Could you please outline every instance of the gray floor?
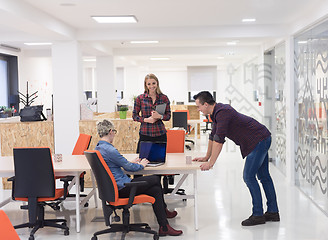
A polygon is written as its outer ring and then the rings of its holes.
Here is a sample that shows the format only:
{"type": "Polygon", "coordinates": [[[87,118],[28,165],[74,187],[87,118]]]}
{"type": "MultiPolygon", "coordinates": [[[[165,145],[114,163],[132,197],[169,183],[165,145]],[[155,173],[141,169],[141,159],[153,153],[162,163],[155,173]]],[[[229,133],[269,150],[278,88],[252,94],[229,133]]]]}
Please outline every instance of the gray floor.
{"type": "MultiPolygon", "coordinates": [[[[319,240],[328,239],[328,218],[306,197],[295,187],[287,183],[280,171],[271,165],[271,172],[276,188],[281,217],[281,221],[277,223],[272,222],[252,227],[242,227],[239,223],[251,214],[251,200],[248,190],[242,180],[243,161],[239,153],[229,153],[223,152],[213,170],[206,172],[198,172],[198,189],[199,231],[194,230],[193,200],[184,201],[167,201],[169,208],[177,210],[179,214],[176,218],[168,221],[174,228],[183,230],[184,234],[179,237],[165,237],[161,239],[189,239],[202,240],[206,239],[221,240],[227,239],[258,240],[264,239],[269,240],[319,240]]],[[[70,230],[70,236],[64,236],[61,230],[46,228],[40,230],[35,234],[35,239],[49,239],[82,240],[91,239],[93,232],[107,228],[103,222],[92,222],[93,218],[102,216],[101,208],[95,209],[93,198],[88,208],[82,209],[81,233],[75,233],[75,219],[74,202],[64,202],[61,211],[56,212],[49,208],[46,209],[46,217],[50,218],[57,217],[66,217],[70,230]]],[[[157,230],[158,228],[151,206],[146,204],[138,206],[134,206],[131,215],[132,221],[141,221],[150,223],[151,227],[157,230]]],[[[8,215],[14,225],[27,220],[27,212],[19,209],[19,203],[11,202],[2,208],[8,215]]],[[[192,151],[206,151],[206,136],[202,135],[201,139],[192,151]]],[[[130,232],[125,239],[153,239],[149,235],[130,232]]],[[[20,229],[16,231],[22,239],[28,239],[29,229],[20,229]]],[[[97,239],[120,239],[120,234],[102,235],[97,239]]],[[[10,195],[10,191],[0,189],[0,200],[10,195]]],[[[191,191],[192,178],[187,178],[184,189],[191,191]]]]}

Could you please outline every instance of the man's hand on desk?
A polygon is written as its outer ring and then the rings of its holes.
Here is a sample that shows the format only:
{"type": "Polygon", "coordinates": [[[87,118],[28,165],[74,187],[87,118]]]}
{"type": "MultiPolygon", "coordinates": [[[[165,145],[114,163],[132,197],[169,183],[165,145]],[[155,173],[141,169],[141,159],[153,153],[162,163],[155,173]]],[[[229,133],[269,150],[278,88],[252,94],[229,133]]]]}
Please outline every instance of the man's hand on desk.
{"type": "Polygon", "coordinates": [[[213,166],[209,163],[211,162],[205,162],[207,163],[202,163],[204,164],[200,165],[201,170],[204,171],[210,170],[213,166]]]}
{"type": "Polygon", "coordinates": [[[202,162],[207,162],[208,160],[208,158],[204,157],[199,157],[195,158],[191,161],[202,162]]]}

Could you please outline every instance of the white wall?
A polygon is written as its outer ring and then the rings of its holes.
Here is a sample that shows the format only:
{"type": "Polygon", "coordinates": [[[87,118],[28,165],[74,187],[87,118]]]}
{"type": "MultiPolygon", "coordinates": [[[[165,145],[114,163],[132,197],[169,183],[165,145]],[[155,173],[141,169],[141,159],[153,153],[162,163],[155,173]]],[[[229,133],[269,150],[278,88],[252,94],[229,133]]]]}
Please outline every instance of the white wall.
{"type": "MultiPolygon", "coordinates": [[[[29,95],[38,90],[37,97],[32,105],[44,105],[44,110],[48,108],[52,108],[52,100],[51,96],[53,92],[52,69],[52,65],[51,50],[33,50],[28,51],[24,51],[19,58],[19,63],[18,67],[19,75],[19,91],[26,95],[27,80],[29,84],[29,95]]],[[[19,105],[22,109],[23,104],[19,105]]]]}

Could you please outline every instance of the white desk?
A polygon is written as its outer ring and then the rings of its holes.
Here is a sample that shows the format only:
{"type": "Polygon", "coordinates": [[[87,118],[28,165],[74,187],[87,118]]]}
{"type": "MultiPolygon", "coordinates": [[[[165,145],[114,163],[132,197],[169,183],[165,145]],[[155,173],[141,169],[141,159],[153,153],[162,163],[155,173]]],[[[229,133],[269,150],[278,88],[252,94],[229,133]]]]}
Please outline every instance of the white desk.
{"type": "MultiPolygon", "coordinates": [[[[165,198],[178,199],[194,199],[194,217],[195,229],[198,230],[198,212],[197,203],[198,205],[197,198],[197,171],[200,170],[200,165],[203,163],[196,162],[192,162],[192,164],[186,164],[186,156],[192,154],[188,153],[168,153],[166,159],[166,163],[163,165],[155,167],[147,167],[143,170],[137,172],[139,174],[184,174],[180,180],[175,187],[173,191],[170,195],[166,195],[165,198]],[[181,195],[177,195],[176,193],[189,174],[193,174],[193,184],[194,190],[193,194],[181,195]]],[[[139,156],[136,154],[123,154],[129,161],[139,156]]],[[[126,172],[132,175],[137,173],[135,172],[126,172]]],[[[201,156],[204,154],[200,153],[198,154],[201,156]]]]}
{"type": "MultiPolygon", "coordinates": [[[[90,167],[84,155],[63,155],[63,161],[59,163],[54,162],[55,175],[60,176],[65,176],[67,175],[74,176],[74,178],[70,185],[70,187],[75,184],[76,192],[76,200],[75,198],[76,204],[76,231],[80,233],[80,209],[88,200],[93,194],[96,200],[97,200],[95,184],[92,190],[85,199],[80,203],[80,195],[78,194],[80,191],[80,183],[79,179],[80,175],[83,171],[90,170],[90,167]]],[[[14,176],[14,164],[12,155],[7,157],[0,157],[0,177],[9,177],[14,176]]],[[[6,204],[10,202],[11,198],[5,200],[0,203],[0,208],[6,204]]]]}

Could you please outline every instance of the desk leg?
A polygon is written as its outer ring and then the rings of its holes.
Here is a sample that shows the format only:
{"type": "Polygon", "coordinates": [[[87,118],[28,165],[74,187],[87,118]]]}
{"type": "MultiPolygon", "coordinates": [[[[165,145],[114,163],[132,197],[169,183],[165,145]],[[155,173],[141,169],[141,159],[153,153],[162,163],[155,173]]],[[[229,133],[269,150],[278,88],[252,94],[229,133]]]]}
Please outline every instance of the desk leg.
{"type": "Polygon", "coordinates": [[[92,182],[94,194],[95,203],[95,207],[98,208],[97,193],[96,185],[96,181],[94,175],[92,171],[90,171],[91,173],[92,182]]]}
{"type": "Polygon", "coordinates": [[[197,172],[195,172],[193,173],[194,187],[194,218],[195,230],[198,231],[198,202],[197,185],[197,172]]]}
{"type": "Polygon", "coordinates": [[[75,181],[76,191],[76,195],[75,193],[76,197],[76,230],[79,234],[80,230],[80,183],[79,179],[80,173],[77,173],[75,176],[75,181]]]}

